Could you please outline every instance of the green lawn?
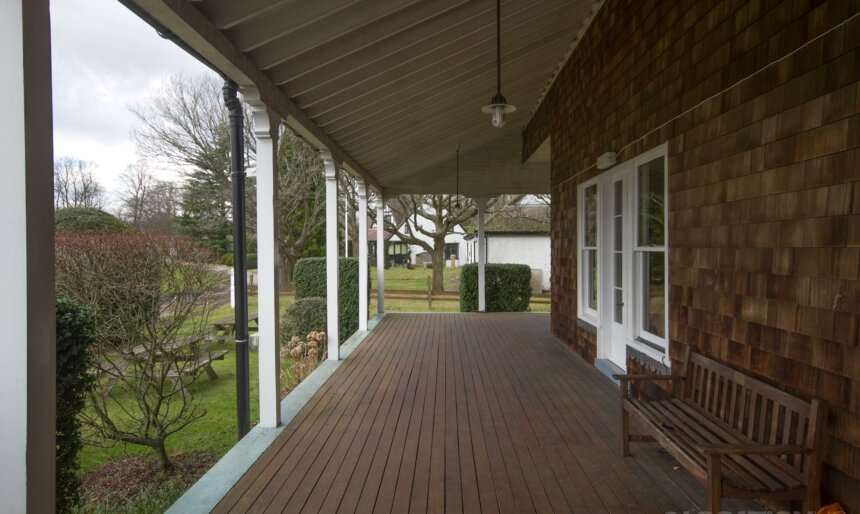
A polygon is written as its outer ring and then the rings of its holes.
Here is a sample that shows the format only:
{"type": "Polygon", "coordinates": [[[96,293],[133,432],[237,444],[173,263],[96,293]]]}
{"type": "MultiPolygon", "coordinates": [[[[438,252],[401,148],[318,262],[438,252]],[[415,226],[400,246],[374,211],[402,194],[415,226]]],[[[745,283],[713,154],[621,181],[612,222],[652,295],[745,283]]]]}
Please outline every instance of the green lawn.
{"type": "MultiPolygon", "coordinates": [[[[421,267],[410,270],[403,267],[393,266],[385,271],[385,289],[419,291],[427,291],[432,275],[432,270],[421,267]]],[[[459,285],[461,268],[445,268],[443,273],[444,287],[446,291],[459,291],[459,285]]],[[[371,288],[376,288],[377,280],[377,276],[376,267],[371,267],[371,288]]]]}
{"type": "MultiPolygon", "coordinates": [[[[194,451],[208,452],[218,456],[222,455],[236,443],[236,427],[235,354],[232,343],[227,342],[222,345],[229,350],[223,361],[214,362],[213,367],[220,378],[212,382],[205,374],[193,386],[193,394],[207,412],[205,417],[193,423],[180,432],[168,438],[167,443],[168,451],[173,454],[194,451]]],[[[128,454],[152,454],[149,448],[128,444],[117,444],[107,448],[87,446],[81,451],[80,460],[83,473],[92,469],[108,459],[128,454]]],[[[402,268],[392,267],[386,271],[386,289],[425,291],[430,270],[422,269],[409,270],[402,268]]],[[[390,312],[429,312],[427,300],[407,300],[386,298],[386,310],[390,312]]],[[[250,351],[251,423],[256,424],[258,420],[258,392],[257,388],[258,356],[256,351],[250,351]]],[[[432,312],[459,312],[459,301],[433,301],[432,312]]],[[[213,310],[211,317],[215,319],[233,314],[228,302],[213,310]]],[[[459,283],[459,269],[445,269],[446,286],[459,283]]],[[[285,309],[293,300],[293,294],[281,294],[281,308],[285,309]]],[[[549,304],[532,304],[531,310],[535,312],[549,312],[549,304]]],[[[257,297],[252,295],[249,299],[249,312],[257,313],[257,297]]],[[[374,294],[371,298],[370,313],[376,313],[376,298],[374,294]]],[[[374,288],[376,274],[373,268],[372,273],[374,288]]]]}

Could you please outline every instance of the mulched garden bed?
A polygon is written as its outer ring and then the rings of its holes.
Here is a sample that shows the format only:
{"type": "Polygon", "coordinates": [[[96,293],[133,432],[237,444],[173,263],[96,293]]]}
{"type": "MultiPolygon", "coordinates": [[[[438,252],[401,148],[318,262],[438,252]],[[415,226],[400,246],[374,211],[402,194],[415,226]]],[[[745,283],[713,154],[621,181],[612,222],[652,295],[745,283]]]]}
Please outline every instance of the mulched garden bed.
{"type": "Polygon", "coordinates": [[[167,481],[174,481],[184,490],[200,478],[218,459],[212,455],[195,452],[171,456],[175,469],[171,474],[162,471],[157,461],[149,457],[137,455],[108,460],[102,465],[86,474],[82,481],[82,494],[84,503],[106,503],[119,497],[133,498],[145,492],[162,487],[167,481]]]}

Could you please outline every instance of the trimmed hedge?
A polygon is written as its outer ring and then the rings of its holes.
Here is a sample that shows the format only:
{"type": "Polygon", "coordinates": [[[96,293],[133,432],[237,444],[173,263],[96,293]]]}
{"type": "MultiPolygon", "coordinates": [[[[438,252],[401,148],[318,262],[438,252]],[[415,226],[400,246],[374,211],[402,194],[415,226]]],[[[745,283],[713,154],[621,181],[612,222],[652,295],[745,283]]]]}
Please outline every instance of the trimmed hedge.
{"type": "Polygon", "coordinates": [[[68,207],[57,210],[55,214],[55,227],[57,231],[84,232],[121,232],[128,229],[128,225],[109,213],[96,208],[76,207],[68,207]]]}
{"type": "MultiPolygon", "coordinates": [[[[494,264],[488,263],[485,270],[486,284],[486,312],[524,312],[528,310],[531,294],[531,270],[529,266],[520,264],[494,264]]],[[[460,312],[466,312],[478,311],[478,264],[467,264],[462,267],[460,289],[460,312]]]]}
{"type": "Polygon", "coordinates": [[[326,299],[322,297],[306,297],[298,299],[287,307],[284,317],[281,324],[281,339],[284,343],[290,340],[294,336],[304,337],[312,331],[326,332],[326,299]]]}
{"type": "MultiPolygon", "coordinates": [[[[339,329],[339,337],[341,344],[358,329],[358,275],[359,267],[357,258],[342,258],[338,259],[339,329]]],[[[293,280],[296,300],[312,297],[326,298],[326,276],[325,257],[301,258],[296,263],[293,272],[293,280]]],[[[368,284],[370,284],[370,273],[368,269],[368,284]]]]}
{"type": "MultiPolygon", "coordinates": [[[[246,253],[246,263],[247,269],[257,269],[257,253],[246,253]]],[[[234,263],[234,258],[233,253],[224,253],[219,259],[221,264],[227,266],[232,267],[234,263]]]]}
{"type": "Polygon", "coordinates": [[[93,377],[88,372],[92,365],[91,347],[95,340],[95,330],[94,317],[91,311],[63,298],[57,298],[56,306],[56,512],[70,512],[80,501],[79,487],[80,483],[78,454],[83,445],[79,418],[79,414],[85,407],[86,392],[93,386],[93,377]]]}

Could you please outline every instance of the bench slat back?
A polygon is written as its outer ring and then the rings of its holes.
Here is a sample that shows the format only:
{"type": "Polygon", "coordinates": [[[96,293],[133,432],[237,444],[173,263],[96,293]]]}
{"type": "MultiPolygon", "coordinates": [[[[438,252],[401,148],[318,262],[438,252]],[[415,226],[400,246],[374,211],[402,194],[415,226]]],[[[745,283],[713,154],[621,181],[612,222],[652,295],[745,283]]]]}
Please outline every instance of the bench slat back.
{"type": "MultiPolygon", "coordinates": [[[[694,403],[712,415],[720,419],[754,442],[764,445],[781,444],[800,445],[812,448],[816,446],[816,434],[819,406],[817,401],[807,402],[698,353],[690,352],[687,359],[684,398],[694,403]]],[[[800,471],[804,471],[804,467],[809,459],[790,456],[785,459],[800,471]]]]}

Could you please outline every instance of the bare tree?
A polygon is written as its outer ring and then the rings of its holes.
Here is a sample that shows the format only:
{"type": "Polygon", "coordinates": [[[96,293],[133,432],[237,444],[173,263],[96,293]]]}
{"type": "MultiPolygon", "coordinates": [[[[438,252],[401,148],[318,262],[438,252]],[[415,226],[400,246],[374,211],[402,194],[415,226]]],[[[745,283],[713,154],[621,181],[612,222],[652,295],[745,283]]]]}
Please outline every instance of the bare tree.
{"type": "Polygon", "coordinates": [[[179,212],[180,195],[181,189],[173,183],[156,179],[147,162],[142,159],[129,165],[120,177],[122,188],[120,195],[122,201],[121,216],[125,221],[135,227],[165,232],[172,231],[175,218],[179,212]]]}
{"type": "Polygon", "coordinates": [[[103,209],[105,202],[105,190],[98,182],[93,175],[94,163],[66,156],[55,159],[54,166],[54,186],[55,208],[82,207],[103,209]]]}
{"type": "MultiPolygon", "coordinates": [[[[229,125],[228,114],[222,103],[221,83],[212,75],[204,75],[194,78],[174,76],[165,87],[155,92],[145,102],[129,107],[141,123],[132,133],[139,151],[145,156],[172,166],[184,173],[186,179],[182,195],[182,215],[180,222],[187,233],[225,253],[229,248],[230,223],[232,218],[229,125]]],[[[255,141],[250,123],[245,123],[245,162],[250,163],[255,152],[255,141]]],[[[253,198],[253,189],[249,188],[248,199],[253,198]]],[[[249,229],[253,229],[253,223],[248,223],[249,229]]]]}
{"type": "Polygon", "coordinates": [[[287,287],[291,281],[292,271],[296,261],[301,258],[308,243],[320,230],[325,220],[325,195],[323,165],[317,151],[311,146],[285,127],[280,140],[278,160],[279,176],[278,198],[279,204],[279,249],[283,264],[281,271],[281,285],[287,287]]]}
{"type": "MultiPolygon", "coordinates": [[[[472,199],[452,195],[434,194],[432,195],[402,195],[387,202],[394,215],[391,220],[385,220],[385,230],[396,235],[404,243],[419,246],[430,253],[433,267],[432,278],[432,288],[434,292],[444,291],[443,271],[444,265],[444,246],[445,236],[453,232],[456,227],[472,219],[477,213],[477,206],[472,199]],[[421,221],[425,218],[429,223],[421,221]],[[424,239],[429,238],[431,242],[424,239]]],[[[499,209],[517,200],[521,196],[503,195],[488,202],[488,209],[499,209]]]]}
{"type": "Polygon", "coordinates": [[[166,439],[206,414],[192,396],[190,387],[205,370],[197,364],[208,352],[206,338],[210,301],[216,280],[205,264],[205,250],[185,239],[146,232],[128,232],[119,234],[58,234],[56,251],[57,287],[59,293],[91,309],[95,314],[97,339],[93,349],[98,363],[94,373],[98,385],[91,391],[83,419],[91,443],[122,442],[147,446],[155,452],[163,468],[172,468],[165,444],[166,439]]]}

